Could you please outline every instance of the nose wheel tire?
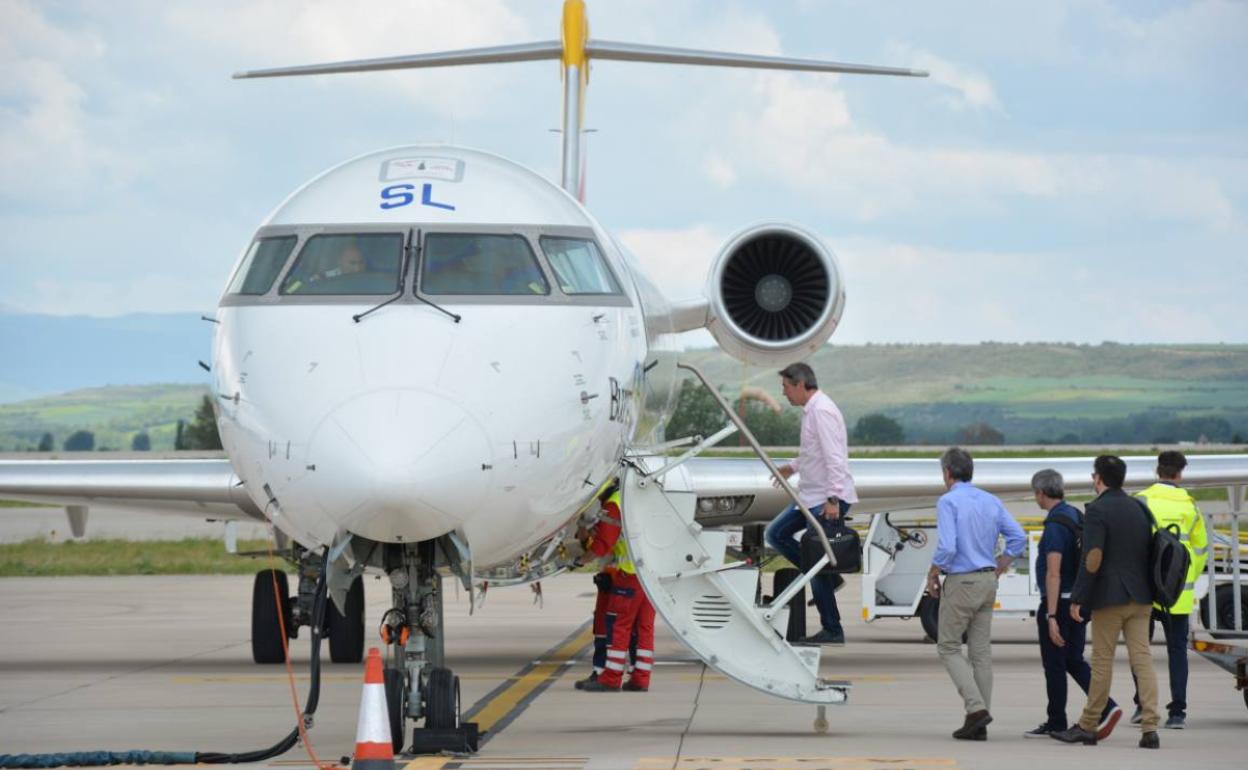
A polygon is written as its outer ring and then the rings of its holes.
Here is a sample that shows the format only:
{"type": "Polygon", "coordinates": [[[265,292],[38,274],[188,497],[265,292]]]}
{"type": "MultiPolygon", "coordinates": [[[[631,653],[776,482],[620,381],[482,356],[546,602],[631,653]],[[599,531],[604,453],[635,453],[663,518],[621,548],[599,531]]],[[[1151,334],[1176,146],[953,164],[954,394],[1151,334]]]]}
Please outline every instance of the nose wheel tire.
{"type": "Polygon", "coordinates": [[[251,643],[254,662],[260,664],[274,664],[284,662],[285,658],[282,624],[279,620],[279,606],[288,630],[291,626],[288,578],[286,572],[271,569],[260,571],[256,574],[253,585],[251,624],[251,643]],[[276,598],[274,585],[276,579],[276,598]]]}
{"type": "Polygon", "coordinates": [[[384,682],[388,714],[393,751],[397,753],[402,751],[404,743],[404,717],[406,701],[406,693],[403,672],[396,669],[384,669],[384,682]]]}
{"type": "Polygon", "coordinates": [[[364,624],[364,614],[365,606],[363,581],[361,577],[356,577],[346,595],[345,612],[340,613],[333,601],[327,602],[327,620],[330,657],[333,663],[358,663],[363,660],[365,631],[364,624]]]}
{"type": "Polygon", "coordinates": [[[460,692],[459,679],[448,668],[432,668],[426,686],[426,728],[454,728],[459,726],[460,708],[460,692]]]}

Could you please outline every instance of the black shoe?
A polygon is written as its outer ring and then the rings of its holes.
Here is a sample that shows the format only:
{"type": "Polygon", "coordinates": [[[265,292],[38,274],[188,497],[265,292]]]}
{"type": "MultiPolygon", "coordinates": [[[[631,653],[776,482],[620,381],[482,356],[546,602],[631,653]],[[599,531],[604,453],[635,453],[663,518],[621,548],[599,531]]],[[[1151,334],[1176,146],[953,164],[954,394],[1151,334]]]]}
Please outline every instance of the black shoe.
{"type": "Polygon", "coordinates": [[[1116,725],[1123,715],[1123,710],[1119,706],[1115,706],[1104,713],[1097,727],[1096,735],[1099,740],[1103,740],[1109,737],[1116,725]]]}
{"type": "Polygon", "coordinates": [[[585,685],[579,689],[586,692],[618,692],[620,691],[618,687],[609,687],[605,685],[599,680],[595,679],[596,680],[583,684],[585,685]]]}
{"type": "Polygon", "coordinates": [[[804,638],[797,644],[808,645],[845,645],[845,640],[843,632],[832,632],[825,629],[813,635],[804,638]]]}
{"type": "Polygon", "coordinates": [[[1138,744],[1140,748],[1153,749],[1160,749],[1160,743],[1157,731],[1150,731],[1142,734],[1141,738],[1138,744]]]}
{"type": "Polygon", "coordinates": [[[585,689],[586,685],[592,682],[596,682],[598,678],[598,672],[591,672],[590,675],[580,680],[577,680],[574,684],[575,689],[580,690],[585,689]]]}
{"type": "Polygon", "coordinates": [[[1072,744],[1079,743],[1086,745],[1097,745],[1097,734],[1084,729],[1081,725],[1077,724],[1064,731],[1050,733],[1050,737],[1063,742],[1072,744]]]}
{"type": "Polygon", "coordinates": [[[648,686],[642,686],[631,680],[629,680],[623,684],[621,688],[623,691],[638,692],[648,692],[648,686]]]}
{"type": "Polygon", "coordinates": [[[977,731],[971,736],[971,740],[976,741],[987,741],[987,732],[986,728],[982,728],[977,731]]]}
{"type": "Polygon", "coordinates": [[[966,715],[963,726],[952,733],[953,738],[961,740],[981,740],[975,736],[981,731],[985,731],[985,735],[984,739],[986,740],[986,732],[985,728],[994,720],[987,710],[980,710],[966,715]]]}
{"type": "Polygon", "coordinates": [[[1033,729],[1023,733],[1023,738],[1042,738],[1050,736],[1052,733],[1061,732],[1061,730],[1052,727],[1046,722],[1033,729]]]}

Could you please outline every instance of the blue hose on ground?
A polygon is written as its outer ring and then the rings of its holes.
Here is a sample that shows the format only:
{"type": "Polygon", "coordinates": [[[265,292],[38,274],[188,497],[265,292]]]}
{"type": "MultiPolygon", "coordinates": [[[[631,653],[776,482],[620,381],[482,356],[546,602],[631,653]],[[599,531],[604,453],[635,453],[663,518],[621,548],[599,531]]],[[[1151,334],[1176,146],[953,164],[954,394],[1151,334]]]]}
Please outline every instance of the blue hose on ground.
{"type": "MultiPolygon", "coordinates": [[[[0,754],[0,770],[67,767],[92,767],[125,764],[157,764],[166,765],[189,764],[232,764],[260,762],[284,753],[297,744],[300,728],[296,726],[292,731],[277,743],[265,749],[239,753],[151,751],[137,750],[118,752],[105,751],[37,754],[0,754]]],[[[313,600],[311,672],[311,683],[304,711],[305,717],[315,713],[319,700],[320,674],[320,646],[326,598],[326,577],[328,569],[328,549],[326,549],[320,577],[313,600]]]]}
{"type": "Polygon", "coordinates": [[[196,764],[198,755],[194,752],[168,752],[135,750],[122,752],[100,751],[65,753],[0,755],[0,768],[52,768],[64,766],[81,767],[127,764],[143,765],[148,764],[170,765],[183,764],[196,764]]]}

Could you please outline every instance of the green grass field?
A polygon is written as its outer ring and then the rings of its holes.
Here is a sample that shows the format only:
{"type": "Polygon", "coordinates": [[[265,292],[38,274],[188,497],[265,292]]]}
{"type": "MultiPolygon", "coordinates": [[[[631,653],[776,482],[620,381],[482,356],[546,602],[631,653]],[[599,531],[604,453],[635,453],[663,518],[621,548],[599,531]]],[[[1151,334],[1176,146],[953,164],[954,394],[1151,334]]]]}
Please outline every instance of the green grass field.
{"type": "MultiPolygon", "coordinates": [[[[227,553],[220,539],[189,538],[177,541],[135,541],[111,540],[51,542],[44,540],[33,540],[12,544],[0,544],[0,577],[44,577],[51,576],[251,574],[270,565],[268,557],[245,557],[227,553]]],[[[239,541],[239,550],[243,552],[267,552],[268,541],[239,541]]],[[[278,559],[275,565],[293,572],[286,563],[278,559]]]]}

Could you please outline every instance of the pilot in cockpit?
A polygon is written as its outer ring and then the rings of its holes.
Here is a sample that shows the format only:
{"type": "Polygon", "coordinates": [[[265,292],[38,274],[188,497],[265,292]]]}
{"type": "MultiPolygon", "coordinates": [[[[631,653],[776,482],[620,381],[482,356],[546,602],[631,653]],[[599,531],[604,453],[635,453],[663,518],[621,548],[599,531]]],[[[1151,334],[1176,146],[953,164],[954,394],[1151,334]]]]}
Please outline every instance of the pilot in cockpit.
{"type": "Polygon", "coordinates": [[[358,245],[353,241],[346,241],[343,245],[337,260],[337,265],[326,270],[320,274],[319,278],[334,278],[364,272],[367,266],[366,261],[358,245]]]}

